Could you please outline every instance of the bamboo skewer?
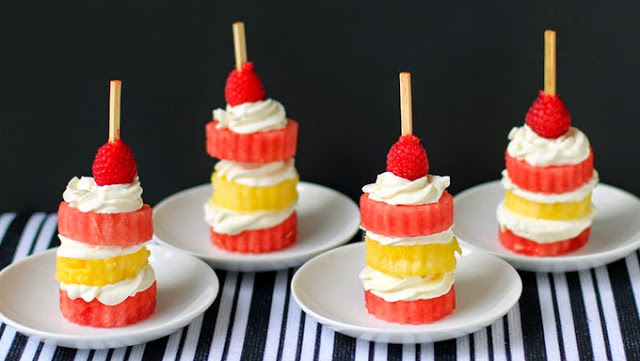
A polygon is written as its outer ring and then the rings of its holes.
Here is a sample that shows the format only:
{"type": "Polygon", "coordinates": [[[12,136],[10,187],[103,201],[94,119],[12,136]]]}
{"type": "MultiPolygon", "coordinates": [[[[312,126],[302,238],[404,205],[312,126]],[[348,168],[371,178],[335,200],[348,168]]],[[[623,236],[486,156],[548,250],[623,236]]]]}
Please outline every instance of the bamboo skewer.
{"type": "Polygon", "coordinates": [[[550,95],[556,95],[556,32],[552,30],[545,30],[545,56],[544,65],[544,90],[545,94],[550,95]]]}
{"type": "Polygon", "coordinates": [[[247,53],[245,31],[244,22],[234,22],[233,25],[233,34],[234,44],[235,60],[236,70],[241,71],[242,67],[247,61],[247,53]]]}
{"type": "Polygon", "coordinates": [[[113,142],[120,138],[120,121],[121,99],[121,88],[122,82],[119,80],[112,80],[110,83],[110,91],[109,114],[109,142],[113,142]]]}
{"type": "Polygon", "coordinates": [[[404,135],[412,134],[412,107],[411,84],[411,76],[409,72],[402,72],[399,74],[400,88],[400,103],[401,113],[401,133],[404,137],[404,135]]]}

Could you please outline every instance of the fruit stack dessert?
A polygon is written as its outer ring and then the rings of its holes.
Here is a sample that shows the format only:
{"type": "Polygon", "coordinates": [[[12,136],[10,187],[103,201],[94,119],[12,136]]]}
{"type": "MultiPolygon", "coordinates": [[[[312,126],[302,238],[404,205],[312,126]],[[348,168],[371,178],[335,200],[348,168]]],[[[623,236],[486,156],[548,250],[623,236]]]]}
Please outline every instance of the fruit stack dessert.
{"type": "Polygon", "coordinates": [[[60,306],[63,316],[75,323],[97,327],[117,327],[132,324],[147,318],[154,312],[156,303],[156,285],[154,269],[148,263],[149,252],[145,244],[153,238],[152,208],[142,202],[142,191],[137,174],[137,169],[132,150],[118,137],[99,148],[92,167],[93,177],[72,178],[63,194],[64,201],[60,203],[58,214],[58,228],[61,245],[57,251],[56,278],[60,283],[60,306]]]}
{"type": "Polygon", "coordinates": [[[505,247],[517,253],[532,256],[555,256],[572,252],[584,246],[588,239],[595,210],[591,203],[591,194],[598,182],[598,174],[593,167],[593,152],[588,139],[581,131],[572,126],[569,112],[555,91],[555,76],[548,73],[555,74],[555,33],[546,31],[547,49],[553,47],[552,59],[547,55],[545,71],[546,78],[544,91],[540,91],[539,95],[527,113],[524,126],[511,129],[508,137],[510,141],[505,154],[506,168],[503,172],[502,183],[505,189],[505,199],[498,206],[499,239],[505,247]]]}
{"type": "MultiPolygon", "coordinates": [[[[206,125],[207,151],[210,156],[221,160],[215,166],[211,179],[213,190],[212,198],[204,204],[205,218],[210,227],[210,238],[214,245],[229,251],[248,253],[260,253],[276,251],[287,247],[295,243],[297,232],[297,219],[296,206],[298,197],[297,188],[299,177],[294,165],[298,126],[297,122],[287,118],[284,107],[276,100],[266,99],[263,85],[254,70],[254,64],[246,61],[246,49],[243,54],[236,53],[236,67],[227,78],[225,90],[227,108],[213,110],[213,120],[206,125]]],[[[240,26],[236,23],[233,30],[236,35],[240,26]]]]}
{"type": "MultiPolygon", "coordinates": [[[[425,149],[415,135],[404,131],[402,135],[387,154],[387,171],[378,175],[375,183],[364,186],[360,200],[361,216],[361,225],[365,232],[366,256],[366,266],[360,273],[365,292],[365,302],[367,310],[376,317],[391,322],[409,324],[417,324],[434,322],[452,313],[455,308],[454,272],[456,265],[455,253],[461,251],[451,229],[453,225],[453,198],[446,190],[450,182],[449,176],[428,175],[429,165],[425,149]]],[[[401,80],[409,73],[401,73],[401,80]]]]}

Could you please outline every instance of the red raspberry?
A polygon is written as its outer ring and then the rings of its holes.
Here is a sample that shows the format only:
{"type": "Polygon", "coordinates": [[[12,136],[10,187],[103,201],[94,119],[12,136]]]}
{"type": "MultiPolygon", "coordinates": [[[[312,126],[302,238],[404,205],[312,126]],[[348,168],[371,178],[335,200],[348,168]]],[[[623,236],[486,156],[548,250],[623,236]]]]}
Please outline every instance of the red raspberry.
{"type": "Polygon", "coordinates": [[[241,72],[235,69],[232,71],[227,79],[225,89],[225,97],[228,104],[233,106],[247,102],[254,102],[266,99],[265,98],[265,91],[259,78],[253,70],[254,66],[252,62],[248,62],[243,65],[241,72]]]}
{"type": "Polygon", "coordinates": [[[541,90],[538,97],[534,102],[527,114],[524,122],[535,131],[539,135],[545,138],[556,138],[566,133],[571,128],[571,118],[568,110],[560,98],[555,95],[547,95],[541,90]]]}
{"type": "Polygon", "coordinates": [[[92,171],[96,183],[101,186],[106,185],[132,183],[137,173],[137,168],[134,156],[129,146],[124,143],[120,138],[112,142],[108,142],[99,148],[93,162],[92,171]]]}
{"type": "Polygon", "coordinates": [[[425,149],[421,144],[419,138],[412,134],[408,134],[400,137],[396,143],[390,149],[387,156],[387,170],[400,177],[410,180],[414,180],[425,176],[428,172],[429,165],[427,155],[425,149]]]}

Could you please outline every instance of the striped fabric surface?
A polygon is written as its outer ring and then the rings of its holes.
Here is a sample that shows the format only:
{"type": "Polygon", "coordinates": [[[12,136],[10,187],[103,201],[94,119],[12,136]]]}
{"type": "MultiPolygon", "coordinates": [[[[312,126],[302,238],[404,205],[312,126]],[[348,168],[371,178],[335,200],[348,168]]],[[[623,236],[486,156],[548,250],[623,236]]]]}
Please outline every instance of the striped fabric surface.
{"type": "MultiPolygon", "coordinates": [[[[46,345],[18,333],[12,328],[0,323],[0,360],[290,360],[558,360],[640,360],[640,323],[638,310],[640,298],[640,266],[636,252],[625,259],[604,267],[577,272],[554,274],[540,274],[521,272],[524,288],[521,300],[505,317],[487,328],[465,337],[433,344],[401,345],[365,342],[335,333],[304,314],[292,299],[289,286],[295,269],[255,274],[217,271],[221,284],[219,296],[208,310],[189,325],[169,336],[143,345],[107,350],[77,350],[46,345]]],[[[24,214],[5,213],[0,216],[0,269],[31,255],[59,245],[56,235],[57,215],[44,213],[24,214]]]]}

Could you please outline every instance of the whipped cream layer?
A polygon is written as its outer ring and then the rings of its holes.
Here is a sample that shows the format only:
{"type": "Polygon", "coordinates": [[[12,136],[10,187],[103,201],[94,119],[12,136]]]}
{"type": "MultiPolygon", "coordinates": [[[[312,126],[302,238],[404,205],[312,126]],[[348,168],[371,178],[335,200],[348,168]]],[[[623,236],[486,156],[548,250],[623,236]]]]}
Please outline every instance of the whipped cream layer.
{"type": "Polygon", "coordinates": [[[241,134],[245,134],[257,132],[265,132],[285,128],[287,124],[286,113],[282,104],[276,100],[270,99],[260,101],[243,103],[235,106],[227,105],[226,110],[218,108],[213,111],[213,118],[219,122],[216,128],[221,129],[228,128],[233,132],[241,134]]]}
{"type": "Polygon", "coordinates": [[[278,225],[287,219],[295,210],[295,204],[290,207],[283,210],[273,211],[264,211],[249,213],[238,213],[216,206],[209,201],[204,204],[205,219],[208,224],[212,227],[215,232],[230,235],[238,234],[244,231],[268,228],[278,225]]]}
{"type": "Polygon", "coordinates": [[[143,190],[140,184],[137,175],[132,183],[124,184],[118,184],[101,186],[97,185],[93,177],[83,177],[79,178],[75,177],[70,180],[63,194],[64,201],[68,202],[70,207],[75,208],[82,212],[111,213],[121,213],[137,211],[144,205],[141,197],[143,190]]]}
{"type": "Polygon", "coordinates": [[[297,172],[294,166],[294,159],[292,158],[285,161],[280,161],[268,163],[251,163],[222,160],[216,163],[214,176],[227,179],[229,181],[236,183],[254,187],[260,187],[273,186],[287,180],[295,179],[297,176],[297,172]]]}
{"type": "Polygon", "coordinates": [[[81,259],[107,259],[132,254],[145,247],[149,242],[145,242],[127,247],[113,246],[99,246],[85,243],[68,238],[59,234],[58,236],[61,242],[61,244],[56,253],[58,257],[81,259]]]}
{"type": "Polygon", "coordinates": [[[362,189],[362,191],[369,194],[369,198],[373,200],[393,205],[422,205],[437,202],[450,183],[450,178],[447,176],[428,175],[412,181],[395,175],[391,172],[385,172],[378,175],[375,183],[366,185],[362,189]]]}
{"type": "Polygon", "coordinates": [[[591,205],[591,212],[588,216],[580,218],[568,220],[549,220],[527,217],[514,212],[505,207],[503,201],[498,205],[497,212],[497,217],[499,225],[502,229],[506,228],[516,235],[539,243],[551,243],[576,237],[583,231],[591,226],[593,217],[596,213],[595,208],[591,205]]]}
{"type": "Polygon", "coordinates": [[[388,275],[367,266],[360,272],[359,276],[363,283],[364,289],[383,299],[388,302],[405,301],[411,301],[435,298],[446,294],[454,283],[455,278],[454,271],[421,277],[417,276],[410,276],[401,278],[388,275]]]}
{"type": "Polygon", "coordinates": [[[580,163],[588,158],[591,150],[589,141],[585,134],[576,128],[571,127],[567,133],[555,139],[544,138],[540,136],[527,125],[520,127],[514,127],[508,135],[509,143],[507,149],[508,154],[512,157],[522,159],[532,166],[542,167],[558,165],[574,165],[580,163]]]}
{"type": "Polygon", "coordinates": [[[403,246],[417,245],[438,244],[447,244],[453,241],[454,235],[451,228],[442,232],[425,236],[409,237],[393,237],[377,234],[367,230],[365,234],[366,237],[379,243],[382,245],[403,246]]]}
{"type": "Polygon", "coordinates": [[[103,286],[90,286],[79,284],[70,284],[60,283],[60,289],[68,294],[69,298],[74,299],[81,298],[86,302],[90,302],[95,299],[107,306],[113,306],[118,304],[130,297],[151,287],[155,280],[155,272],[151,266],[147,265],[138,272],[135,276],[116,283],[103,286]]]}
{"type": "Polygon", "coordinates": [[[577,202],[588,196],[592,192],[599,182],[599,177],[598,172],[594,170],[591,180],[579,188],[570,192],[554,194],[539,193],[526,190],[520,188],[512,182],[508,175],[507,170],[503,170],[501,182],[504,188],[518,196],[533,202],[543,203],[577,202]]]}

